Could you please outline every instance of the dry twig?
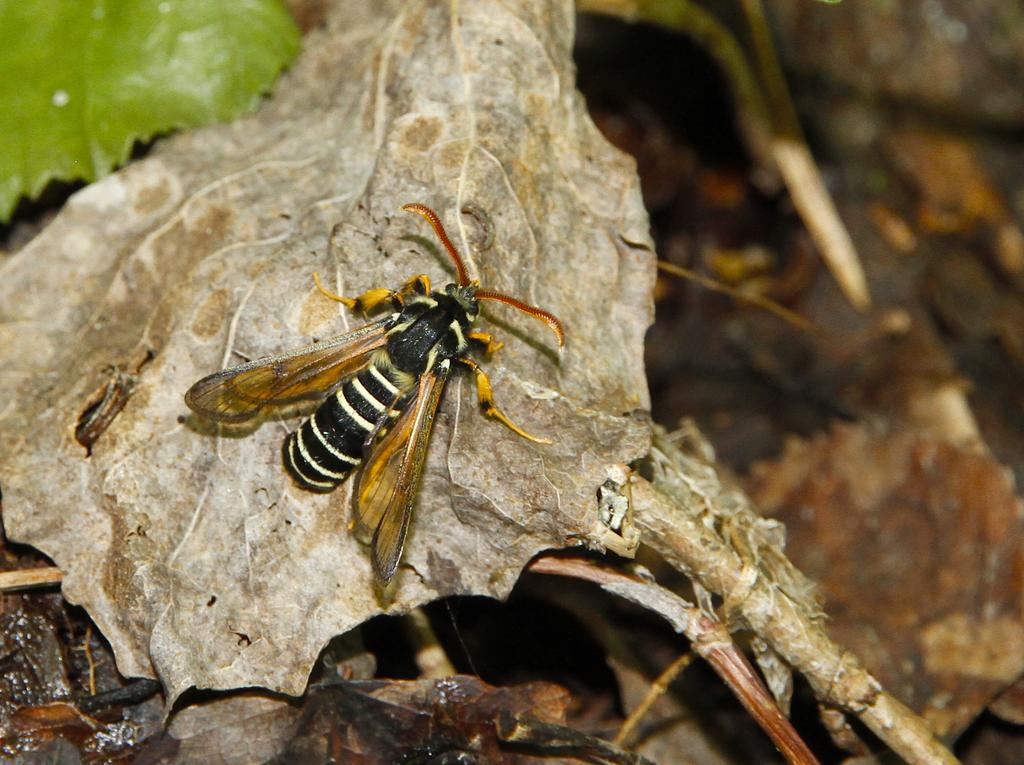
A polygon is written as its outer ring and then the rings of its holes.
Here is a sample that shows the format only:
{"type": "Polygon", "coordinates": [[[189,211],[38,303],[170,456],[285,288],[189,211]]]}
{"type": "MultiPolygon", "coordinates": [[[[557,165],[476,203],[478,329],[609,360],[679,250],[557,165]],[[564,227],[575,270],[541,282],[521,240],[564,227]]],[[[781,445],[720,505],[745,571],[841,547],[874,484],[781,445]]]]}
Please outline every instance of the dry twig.
{"type": "Polygon", "coordinates": [[[855,715],[896,753],[911,763],[957,763],[956,758],[933,736],[923,719],[885,691],[852,654],[833,642],[824,631],[819,613],[813,606],[803,602],[788,561],[771,559],[772,548],[746,549],[736,539],[749,543],[751,536],[738,537],[743,513],[752,513],[748,500],[739,491],[722,483],[705,454],[686,453],[657,428],[653,452],[655,481],[638,480],[634,488],[635,516],[647,543],[675,567],[704,588],[726,599],[722,609],[733,624],[753,630],[796,670],[805,676],[820,701],[855,715]]]}
{"type": "Polygon", "coordinates": [[[641,721],[657,700],[667,692],[670,685],[694,659],[696,655],[692,651],[687,651],[674,660],[653,682],[644,698],[627,716],[613,742],[617,746],[627,747],[631,746],[634,732],[641,721]]]}
{"type": "Polygon", "coordinates": [[[731,32],[710,13],[689,0],[579,0],[581,10],[647,21],[681,32],[695,39],[715,60],[728,80],[735,99],[739,126],[749,149],[763,169],[781,174],[792,199],[828,267],[848,300],[857,310],[866,310],[871,302],[865,275],[851,238],[836,209],[802,133],[776,54],[760,0],[741,0],[750,28],[760,81],[731,32]],[[768,94],[767,100],[762,95],[762,89],[768,94]]]}
{"type": "Polygon", "coordinates": [[[706,288],[729,296],[738,301],[746,302],[769,311],[800,330],[807,331],[818,331],[817,327],[806,318],[788,309],[777,302],[760,295],[748,293],[734,288],[717,280],[706,277],[682,266],[659,260],[657,266],[662,271],[692,281],[706,288]]]}
{"type": "Polygon", "coordinates": [[[457,673],[439,640],[426,614],[420,607],[411,611],[403,617],[404,631],[413,643],[415,654],[415,660],[423,678],[434,679],[453,676],[457,673]]]}
{"type": "Polygon", "coordinates": [[[10,592],[48,586],[61,583],[63,576],[61,570],[56,567],[46,567],[0,572],[0,592],[10,592]]]}
{"type": "Polygon", "coordinates": [[[871,302],[865,275],[851,238],[841,219],[803,136],[797,115],[773,43],[761,0],[742,0],[742,6],[750,28],[756,60],[763,84],[768,94],[772,123],[772,153],[792,199],[826,263],[847,299],[857,310],[867,310],[871,302]]]}
{"type": "Polygon", "coordinates": [[[97,692],[96,689],[96,667],[91,648],[91,643],[93,632],[93,628],[90,623],[87,628],[83,641],[83,650],[88,666],[88,677],[89,691],[90,695],[95,696],[97,692]]]}
{"type": "Polygon", "coordinates": [[[814,765],[818,762],[781,711],[743,654],[733,642],[727,628],[712,615],[653,582],[578,558],[544,557],[534,561],[528,569],[533,572],[574,577],[599,584],[603,589],[657,613],[669,621],[676,630],[689,638],[694,652],[706,660],[789,761],[797,765],[814,765]]]}

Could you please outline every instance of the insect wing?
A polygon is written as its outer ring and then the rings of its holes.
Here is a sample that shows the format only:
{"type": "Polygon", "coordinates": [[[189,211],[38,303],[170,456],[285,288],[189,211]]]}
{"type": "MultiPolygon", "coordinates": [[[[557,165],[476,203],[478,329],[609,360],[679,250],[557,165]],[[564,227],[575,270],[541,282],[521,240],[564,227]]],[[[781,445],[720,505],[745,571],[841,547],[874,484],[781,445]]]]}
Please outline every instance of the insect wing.
{"type": "Polygon", "coordinates": [[[449,373],[449,363],[445,361],[421,377],[414,398],[387,432],[373,448],[360,474],[355,493],[355,510],[352,524],[357,534],[368,536],[372,533],[372,559],[376,575],[386,584],[393,577],[402,553],[409,526],[417,490],[425,462],[429,438],[439,402],[449,373]]]}
{"type": "Polygon", "coordinates": [[[367,363],[369,354],[385,345],[390,319],[385,318],[348,333],[334,337],[287,354],[260,359],[212,374],[198,381],[184,394],[187,405],[201,415],[221,422],[241,422],[254,416],[266,405],[283,404],[321,393],[335,385],[344,377],[357,371],[367,363]]]}

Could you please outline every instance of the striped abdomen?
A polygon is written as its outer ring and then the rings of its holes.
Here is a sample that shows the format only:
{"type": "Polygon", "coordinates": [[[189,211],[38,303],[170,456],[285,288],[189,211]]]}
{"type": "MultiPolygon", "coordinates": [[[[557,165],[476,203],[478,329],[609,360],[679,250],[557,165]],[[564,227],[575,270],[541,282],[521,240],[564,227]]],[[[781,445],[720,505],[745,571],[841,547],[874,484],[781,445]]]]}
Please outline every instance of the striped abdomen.
{"type": "Polygon", "coordinates": [[[392,419],[397,415],[396,404],[410,386],[407,376],[392,369],[385,355],[379,355],[370,365],[345,381],[341,387],[324,401],[311,417],[286,439],[284,447],[286,466],[296,481],[304,488],[315,491],[329,491],[346,478],[362,461],[364,445],[382,418],[392,419]]]}

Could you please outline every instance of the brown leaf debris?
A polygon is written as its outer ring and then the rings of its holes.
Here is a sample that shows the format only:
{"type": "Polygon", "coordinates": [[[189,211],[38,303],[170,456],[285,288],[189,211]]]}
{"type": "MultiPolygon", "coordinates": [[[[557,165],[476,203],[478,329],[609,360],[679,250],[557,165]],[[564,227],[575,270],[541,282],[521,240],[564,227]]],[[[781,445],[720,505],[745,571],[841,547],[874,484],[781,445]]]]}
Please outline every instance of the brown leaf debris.
{"type": "Polygon", "coordinates": [[[642,336],[650,320],[654,263],[633,163],[600,138],[573,86],[573,4],[536,0],[519,3],[339,3],[326,29],[308,35],[305,53],[263,109],[251,119],[170,139],[146,159],[78,193],[42,235],[5,263],[0,288],[0,375],[12,404],[0,410],[0,461],[7,532],[47,553],[65,573],[64,595],[87,608],[113,647],[124,675],[161,677],[172,700],[187,687],[218,688],[258,685],[294,694],[303,690],[313,659],[328,639],[381,612],[401,612],[450,593],[506,596],[526,561],[543,549],[601,538],[595,495],[610,465],[630,461],[648,450],[649,430],[629,413],[649,407],[642,365],[642,336]],[[188,415],[181,396],[194,380],[225,365],[288,349],[353,326],[359,320],[328,311],[310,282],[314,270],[333,288],[348,295],[427,272],[441,285],[448,279],[417,221],[398,209],[412,200],[428,203],[442,214],[473,275],[486,285],[551,309],[567,323],[568,349],[560,359],[529,319],[495,308],[484,321],[507,345],[488,366],[500,405],[528,429],[555,439],[553,447],[529,444],[479,416],[470,384],[451,382],[435,431],[408,551],[393,591],[375,589],[366,552],[346,531],[348,487],[322,498],[296,489],[282,470],[279,444],[298,418],[282,412],[240,432],[226,432],[188,415]],[[107,417],[88,457],[73,435],[111,368],[131,368],[141,352],[151,353],[121,409],[107,417]],[[494,240],[477,229],[487,219],[494,240]]]}

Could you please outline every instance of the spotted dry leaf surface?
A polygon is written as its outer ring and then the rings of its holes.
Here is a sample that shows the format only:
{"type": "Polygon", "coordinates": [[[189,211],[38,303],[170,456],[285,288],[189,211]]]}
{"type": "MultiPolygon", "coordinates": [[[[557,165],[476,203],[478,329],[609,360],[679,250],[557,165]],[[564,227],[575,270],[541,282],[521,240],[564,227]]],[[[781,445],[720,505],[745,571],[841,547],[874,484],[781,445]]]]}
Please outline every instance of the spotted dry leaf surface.
{"type": "Polygon", "coordinates": [[[3,265],[0,274],[0,379],[10,396],[0,411],[0,468],[6,529],[12,538],[43,549],[65,571],[64,594],[85,606],[110,641],[125,675],[159,675],[174,697],[189,686],[217,688],[257,685],[298,694],[318,651],[330,638],[381,612],[397,613],[451,592],[506,596],[524,563],[539,550],[601,538],[595,493],[610,465],[643,454],[650,438],[640,412],[648,407],[641,342],[652,313],[653,256],[632,161],[605,143],[590,121],[572,80],[573,5],[565,0],[448,3],[340,3],[261,112],[243,122],[173,138],[144,160],[77,194],[42,235],[3,265]],[[299,346],[359,324],[312,288],[313,270],[344,294],[397,284],[422,271],[442,285],[448,279],[422,220],[398,210],[412,200],[436,207],[482,283],[551,309],[565,321],[569,345],[560,359],[543,326],[498,304],[481,322],[507,344],[488,366],[499,402],[525,429],[554,439],[550,446],[529,443],[479,415],[469,379],[451,381],[437,422],[405,560],[389,591],[375,587],[366,550],[347,533],[350,486],[324,497],[297,489],[281,467],[281,442],[299,414],[285,411],[230,433],[190,415],[181,397],[192,382],[220,367],[299,346]],[[91,409],[89,434],[96,434],[90,457],[74,436],[77,421],[91,409]],[[111,379],[120,401],[103,403],[111,379]]]}

